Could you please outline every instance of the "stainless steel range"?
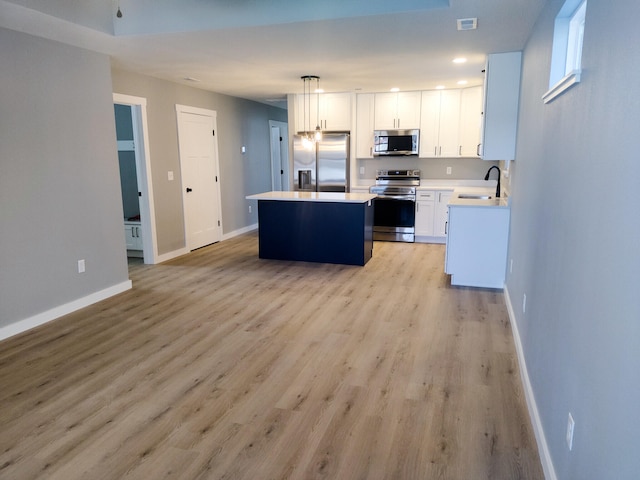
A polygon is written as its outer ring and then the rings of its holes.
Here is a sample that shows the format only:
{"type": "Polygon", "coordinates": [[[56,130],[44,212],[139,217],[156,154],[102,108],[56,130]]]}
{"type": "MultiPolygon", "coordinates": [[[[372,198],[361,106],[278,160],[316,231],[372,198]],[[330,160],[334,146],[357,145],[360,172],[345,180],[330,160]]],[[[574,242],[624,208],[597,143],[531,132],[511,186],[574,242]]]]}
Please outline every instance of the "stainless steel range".
{"type": "Polygon", "coordinates": [[[388,241],[414,242],[415,228],[415,215],[416,187],[420,185],[420,170],[377,170],[376,185],[370,187],[370,193],[378,195],[374,200],[374,216],[373,239],[388,241]]]}

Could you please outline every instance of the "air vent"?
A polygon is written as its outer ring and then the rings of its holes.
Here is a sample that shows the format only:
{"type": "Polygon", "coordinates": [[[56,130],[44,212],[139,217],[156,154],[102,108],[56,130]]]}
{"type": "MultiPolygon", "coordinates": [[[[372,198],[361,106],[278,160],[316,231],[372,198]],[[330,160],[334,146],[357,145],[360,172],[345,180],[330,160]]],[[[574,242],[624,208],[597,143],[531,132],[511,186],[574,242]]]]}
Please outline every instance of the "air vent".
{"type": "Polygon", "coordinates": [[[473,30],[477,29],[477,18],[467,18],[463,19],[457,19],[457,30],[461,31],[464,30],[473,30]]]}

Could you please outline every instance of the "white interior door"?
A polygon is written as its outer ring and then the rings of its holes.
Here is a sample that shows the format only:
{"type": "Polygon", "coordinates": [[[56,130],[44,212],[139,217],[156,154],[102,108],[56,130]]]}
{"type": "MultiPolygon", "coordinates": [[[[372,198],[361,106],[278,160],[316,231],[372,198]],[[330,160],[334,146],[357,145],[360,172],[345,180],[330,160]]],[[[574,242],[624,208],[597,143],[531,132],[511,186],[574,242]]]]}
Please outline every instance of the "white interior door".
{"type": "Polygon", "coordinates": [[[275,121],[269,120],[270,132],[271,166],[272,190],[279,191],[288,190],[289,184],[288,138],[288,134],[287,123],[275,121]]]}
{"type": "Polygon", "coordinates": [[[186,246],[190,251],[220,240],[222,231],[221,218],[218,161],[216,131],[216,112],[212,111],[177,105],[179,147],[181,168],[185,227],[186,246]]]}

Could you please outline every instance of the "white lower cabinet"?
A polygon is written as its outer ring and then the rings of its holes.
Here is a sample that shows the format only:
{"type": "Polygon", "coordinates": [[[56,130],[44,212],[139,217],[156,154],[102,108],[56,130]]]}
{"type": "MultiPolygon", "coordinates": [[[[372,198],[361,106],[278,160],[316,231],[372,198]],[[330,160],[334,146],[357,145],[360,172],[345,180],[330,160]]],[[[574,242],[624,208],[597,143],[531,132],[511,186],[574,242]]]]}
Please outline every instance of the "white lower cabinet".
{"type": "Polygon", "coordinates": [[[416,196],[415,229],[415,237],[432,237],[434,234],[435,191],[418,191],[416,196]]]}
{"type": "Polygon", "coordinates": [[[125,221],[124,227],[125,235],[126,246],[127,250],[143,250],[142,237],[141,226],[140,222],[129,222],[125,221]]]}
{"type": "Polygon", "coordinates": [[[433,190],[419,190],[416,195],[415,242],[430,243],[445,243],[447,231],[447,205],[453,192],[452,190],[445,190],[441,191],[433,190]]]}
{"type": "Polygon", "coordinates": [[[438,192],[435,206],[434,227],[434,235],[438,237],[445,238],[448,232],[448,204],[453,192],[452,190],[448,191],[442,191],[438,192]]]}
{"type": "Polygon", "coordinates": [[[508,207],[461,206],[451,205],[449,209],[449,219],[446,246],[445,272],[451,275],[451,284],[454,285],[503,289],[505,280],[507,257],[510,211],[508,207]]]}

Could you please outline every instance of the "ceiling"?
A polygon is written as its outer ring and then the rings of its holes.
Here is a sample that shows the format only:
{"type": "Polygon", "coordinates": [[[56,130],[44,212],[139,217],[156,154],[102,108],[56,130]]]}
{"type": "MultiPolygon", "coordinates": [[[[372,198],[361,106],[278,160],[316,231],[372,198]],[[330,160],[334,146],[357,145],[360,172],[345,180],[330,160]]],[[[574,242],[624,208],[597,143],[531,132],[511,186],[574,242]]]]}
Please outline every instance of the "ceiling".
{"type": "Polygon", "coordinates": [[[114,67],[221,93],[286,107],[286,93],[302,93],[301,75],[319,75],[321,87],[327,92],[364,92],[387,91],[392,87],[408,90],[432,89],[439,85],[453,89],[461,79],[472,85],[480,85],[486,53],[521,50],[546,0],[171,0],[0,0],[0,26],[108,54],[114,67]],[[456,19],[477,17],[477,30],[457,31],[456,19]],[[465,64],[453,64],[455,57],[467,57],[465,64]],[[119,5],[123,17],[115,16],[119,5]]]}

